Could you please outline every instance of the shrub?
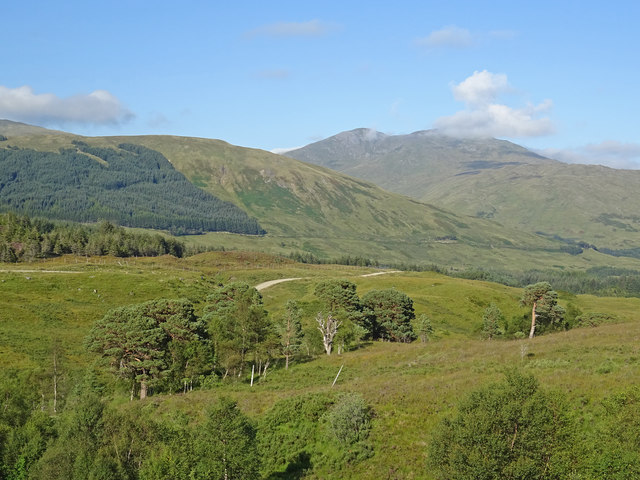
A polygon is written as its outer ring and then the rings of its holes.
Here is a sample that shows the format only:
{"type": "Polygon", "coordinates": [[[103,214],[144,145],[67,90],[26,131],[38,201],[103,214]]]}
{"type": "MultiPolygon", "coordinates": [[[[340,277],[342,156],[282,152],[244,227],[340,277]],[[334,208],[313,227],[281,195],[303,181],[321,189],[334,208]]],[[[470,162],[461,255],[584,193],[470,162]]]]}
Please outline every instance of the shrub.
{"type": "Polygon", "coordinates": [[[564,398],[559,395],[541,390],[535,378],[510,370],[503,382],[483,388],[474,392],[461,402],[455,415],[444,419],[434,433],[429,453],[429,462],[438,479],[476,480],[566,478],[572,473],[570,464],[567,460],[573,434],[573,427],[564,398]]]}

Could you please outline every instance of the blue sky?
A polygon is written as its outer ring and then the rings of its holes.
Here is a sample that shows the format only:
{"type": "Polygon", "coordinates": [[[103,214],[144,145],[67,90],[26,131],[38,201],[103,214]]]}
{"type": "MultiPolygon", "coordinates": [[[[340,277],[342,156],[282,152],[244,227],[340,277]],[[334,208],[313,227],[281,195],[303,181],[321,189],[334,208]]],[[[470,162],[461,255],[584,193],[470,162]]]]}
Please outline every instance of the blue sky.
{"type": "Polygon", "coordinates": [[[633,1],[496,1],[272,2],[182,1],[40,2],[7,2],[2,9],[0,88],[0,117],[88,135],[169,134],[223,139],[233,144],[269,150],[300,146],[353,128],[368,127],[390,134],[403,134],[436,127],[451,135],[481,135],[507,139],[562,160],[604,164],[624,168],[640,168],[639,93],[640,3],[633,1]]]}

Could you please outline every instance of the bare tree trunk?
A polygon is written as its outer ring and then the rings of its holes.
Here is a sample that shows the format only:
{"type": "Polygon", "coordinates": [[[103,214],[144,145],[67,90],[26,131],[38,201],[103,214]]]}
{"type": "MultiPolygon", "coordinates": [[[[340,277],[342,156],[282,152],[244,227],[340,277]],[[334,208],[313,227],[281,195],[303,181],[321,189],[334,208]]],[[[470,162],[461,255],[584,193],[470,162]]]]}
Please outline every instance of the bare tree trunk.
{"type": "Polygon", "coordinates": [[[289,362],[289,356],[287,353],[285,356],[285,369],[288,370],[289,362]]]}
{"type": "Polygon", "coordinates": [[[532,315],[532,320],[530,332],[529,337],[530,339],[534,337],[536,324],[536,310],[537,302],[533,302],[532,315]]]}
{"type": "Polygon", "coordinates": [[[320,330],[323,337],[323,344],[327,355],[330,355],[331,353],[334,338],[337,333],[338,329],[342,322],[339,321],[333,318],[331,314],[327,315],[327,319],[324,319],[321,313],[317,313],[316,320],[318,324],[318,329],[320,330]]]}

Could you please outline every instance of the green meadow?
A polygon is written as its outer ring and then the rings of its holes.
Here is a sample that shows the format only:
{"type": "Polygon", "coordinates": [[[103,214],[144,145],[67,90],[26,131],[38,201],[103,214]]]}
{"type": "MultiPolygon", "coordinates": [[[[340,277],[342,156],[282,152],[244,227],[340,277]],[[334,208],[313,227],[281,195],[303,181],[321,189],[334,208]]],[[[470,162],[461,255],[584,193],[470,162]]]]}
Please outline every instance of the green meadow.
{"type": "Polygon", "coordinates": [[[30,372],[42,399],[40,407],[55,419],[52,409],[52,357],[57,354],[61,396],[71,398],[86,368],[95,368],[114,389],[103,400],[118,412],[162,422],[175,417],[177,411],[196,422],[221,397],[231,398],[252,421],[259,423],[278,402],[306,395],[359,393],[372,411],[369,441],[372,453],[359,460],[311,464],[302,476],[272,476],[268,478],[435,478],[427,459],[433,431],[444,417],[455,413],[459,400],[478,388],[501,380],[506,369],[515,367],[538,378],[542,388],[564,393],[583,439],[608,423],[606,404],[612,397],[633,388],[640,373],[640,298],[597,297],[559,292],[559,305],[586,313],[608,314],[606,321],[595,327],[581,327],[528,339],[505,338],[485,341],[481,337],[482,315],[488,304],[497,304],[507,321],[526,318],[531,313],[518,305],[522,290],[492,283],[453,278],[431,272],[401,272],[362,277],[377,270],[354,267],[298,264],[283,258],[257,253],[211,252],[183,259],[168,257],[137,259],[63,257],[30,264],[0,264],[0,368],[21,375],[30,372]],[[302,326],[309,339],[308,350],[285,371],[283,359],[275,359],[265,376],[257,376],[251,386],[251,372],[246,370],[240,378],[217,379],[193,391],[155,394],[146,399],[130,401],[126,386],[121,388],[105,371],[94,365],[95,355],[86,351],[82,344],[93,323],[113,308],[159,298],[189,298],[200,315],[204,298],[216,284],[240,280],[255,286],[267,280],[297,278],[262,290],[264,306],[273,322],[283,315],[286,300],[296,299],[303,311],[302,326]],[[326,355],[318,347],[314,317],[321,306],[313,291],[317,282],[332,278],[348,279],[356,284],[359,297],[373,289],[397,289],[412,298],[417,316],[424,313],[431,319],[434,329],[429,341],[408,343],[364,342],[341,354],[326,355]]]}

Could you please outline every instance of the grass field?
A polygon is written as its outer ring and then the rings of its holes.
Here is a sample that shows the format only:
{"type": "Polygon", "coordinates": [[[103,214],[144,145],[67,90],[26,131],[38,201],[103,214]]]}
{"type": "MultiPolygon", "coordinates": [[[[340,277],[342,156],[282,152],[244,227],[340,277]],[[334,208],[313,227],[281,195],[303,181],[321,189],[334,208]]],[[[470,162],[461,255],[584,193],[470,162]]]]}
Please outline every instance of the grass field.
{"type": "MultiPolygon", "coordinates": [[[[76,373],[94,360],[81,345],[92,323],[113,307],[163,297],[200,297],[207,292],[207,280],[221,281],[244,280],[253,285],[272,279],[298,277],[303,279],[275,285],[262,291],[265,306],[273,319],[282,313],[287,298],[299,300],[305,313],[304,324],[308,330],[313,329],[313,316],[318,305],[312,291],[318,281],[328,278],[347,278],[356,283],[359,296],[372,289],[396,288],[414,299],[416,312],[429,314],[436,330],[431,341],[400,344],[373,342],[341,355],[321,355],[302,361],[294,361],[290,370],[284,370],[282,361],[276,363],[265,377],[250,387],[248,375],[236,380],[219,381],[213,388],[181,394],[151,396],[147,400],[130,404],[125,392],[112,399],[126,409],[152,407],[158,417],[179,410],[196,417],[221,394],[237,400],[241,409],[256,420],[279,400],[315,391],[360,392],[374,411],[372,437],[375,453],[371,458],[336,472],[316,472],[317,478],[432,478],[426,467],[427,446],[434,426],[454,409],[461,397],[478,387],[500,379],[506,367],[516,366],[535,375],[544,387],[564,391],[577,416],[597,422],[602,400],[635,384],[640,374],[640,299],[560,294],[560,305],[574,304],[583,311],[615,314],[616,322],[541,336],[532,340],[481,340],[479,336],[482,314],[488,303],[496,303],[507,318],[528,313],[517,305],[521,290],[490,283],[451,278],[433,273],[396,273],[362,278],[374,270],[354,267],[300,265],[281,258],[255,253],[215,252],[182,259],[167,257],[152,259],[79,258],[67,257],[29,265],[0,265],[0,368],[39,371],[45,378],[54,348],[63,353],[67,382],[72,382],[76,373]],[[333,390],[331,385],[341,365],[345,365],[333,390]]],[[[43,395],[51,395],[43,385],[43,395]]]]}

